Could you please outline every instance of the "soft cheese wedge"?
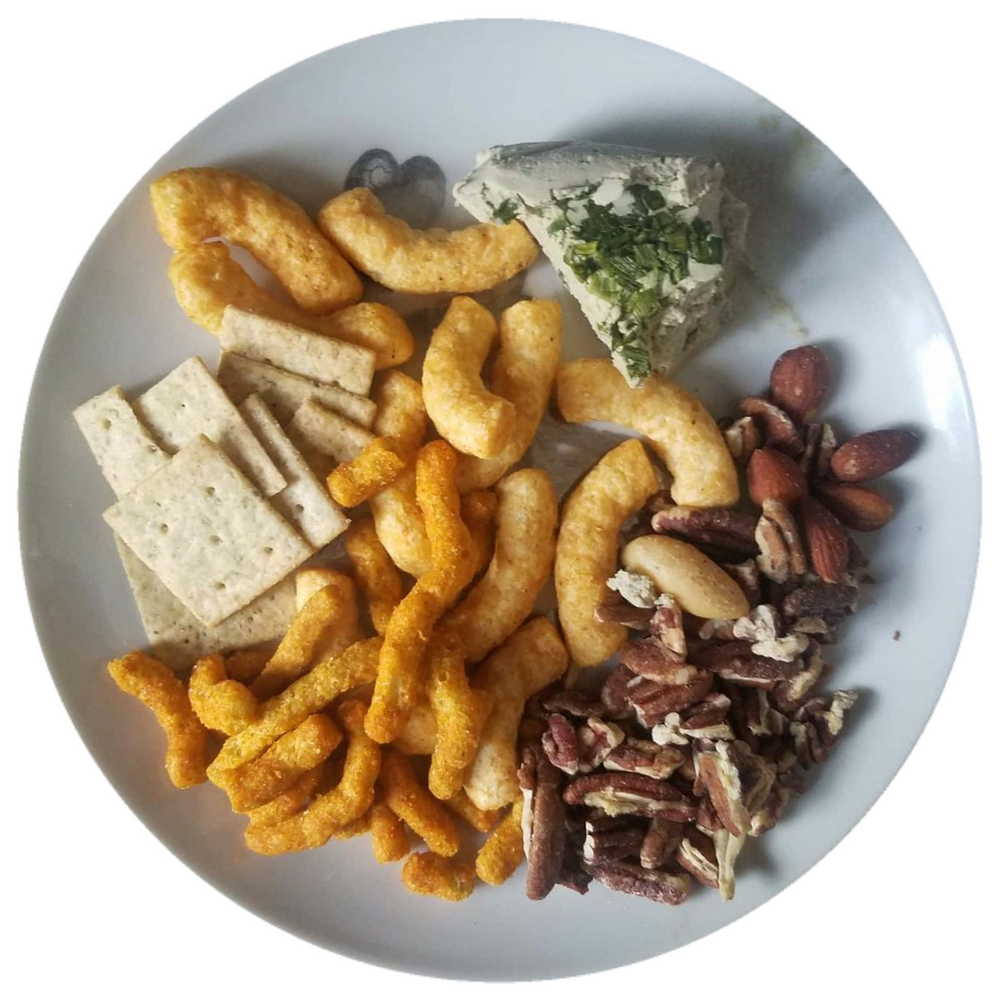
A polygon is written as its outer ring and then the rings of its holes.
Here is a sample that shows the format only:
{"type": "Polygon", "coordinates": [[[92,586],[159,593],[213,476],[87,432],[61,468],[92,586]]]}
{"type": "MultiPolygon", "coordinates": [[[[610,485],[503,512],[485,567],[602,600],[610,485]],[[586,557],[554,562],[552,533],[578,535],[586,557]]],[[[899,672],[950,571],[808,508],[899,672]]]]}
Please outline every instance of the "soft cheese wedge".
{"type": "Polygon", "coordinates": [[[723,167],[711,157],[677,157],[632,147],[574,142],[545,142],[491,147],[479,155],[474,170],[454,188],[455,200],[479,220],[507,221],[518,218],[531,232],[603,342],[609,347],[615,364],[633,385],[654,371],[670,372],[717,334],[724,295],[743,247],[748,209],[723,187],[723,167]]]}

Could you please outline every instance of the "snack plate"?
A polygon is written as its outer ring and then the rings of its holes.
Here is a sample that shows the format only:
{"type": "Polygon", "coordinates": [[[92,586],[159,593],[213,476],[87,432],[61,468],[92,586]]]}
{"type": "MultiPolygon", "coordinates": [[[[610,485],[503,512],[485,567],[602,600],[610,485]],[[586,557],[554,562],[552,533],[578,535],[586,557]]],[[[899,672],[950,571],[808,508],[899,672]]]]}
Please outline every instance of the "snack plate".
{"type": "MultiPolygon", "coordinates": [[[[166,846],[210,883],[261,917],[316,944],[377,964],[436,976],[504,980],[564,976],[611,968],[659,954],[714,931],[771,898],[827,853],[873,804],[905,759],[934,709],[959,643],[974,580],[980,521],[979,467],[973,417],[956,350],[933,290],[900,233],[861,182],[817,140],[763,98],[703,64],[628,37],[558,23],[484,20],[443,23],[389,33],[333,49],[274,76],[225,106],[184,138],[131,191],[98,236],[66,293],[41,356],[25,426],[20,489],[23,560],[38,634],[57,688],[88,749],[126,802],[166,846]],[[151,178],[182,165],[217,165],[255,174],[314,210],[341,187],[352,161],[369,148],[386,147],[400,160],[423,153],[437,160],[451,185],[471,168],[476,151],[493,144],[556,138],[614,141],[677,153],[711,152],[724,160],[733,190],[751,205],[750,253],[759,279],[747,277],[734,301],[729,333],[685,367],[678,378],[721,417],[744,395],[761,390],[775,356],[808,337],[830,355],[837,375],[827,416],[842,433],[894,425],[917,428],[925,440],[919,455],[891,478],[900,514],[869,545],[877,587],[866,589],[862,607],[833,651],[832,683],[863,694],[837,750],[775,829],[748,847],[738,861],[736,899],[727,905],[705,888],[676,909],[594,888],[584,898],[559,887],[541,904],[523,897],[523,870],[499,889],[482,886],[462,905],[412,896],[399,883],[399,865],[377,866],[366,838],[280,858],[255,857],[242,846],[242,819],[230,813],[224,796],[209,784],[183,793],[169,785],[162,765],[163,737],[144,708],[115,689],[104,662],[145,641],[102,511],[113,499],[71,418],[72,407],[117,382],[132,396],[196,353],[215,363],[217,345],[177,308],[166,273],[170,252],[156,233],[146,191],[151,178]]],[[[546,420],[528,461],[550,467],[560,492],[611,442],[607,435],[546,420]]],[[[565,358],[601,352],[596,340],[544,261],[526,279],[527,294],[559,294],[566,315],[565,358]]],[[[447,198],[444,225],[469,221],[447,198]]],[[[854,887],[878,906],[878,885],[854,887]]]]}

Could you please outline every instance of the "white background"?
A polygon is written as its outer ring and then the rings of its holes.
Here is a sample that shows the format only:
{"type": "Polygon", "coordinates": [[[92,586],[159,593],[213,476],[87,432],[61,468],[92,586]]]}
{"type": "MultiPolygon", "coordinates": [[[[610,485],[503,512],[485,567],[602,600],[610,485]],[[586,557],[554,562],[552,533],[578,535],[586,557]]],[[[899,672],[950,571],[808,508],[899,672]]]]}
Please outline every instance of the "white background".
{"type": "MultiPolygon", "coordinates": [[[[422,980],[361,965],[300,942],[235,906],[183,867],[135,819],[91,762],[59,702],[31,630],[16,538],[16,476],[21,425],[36,357],[63,290],[90,242],[124,193],[166,149],[210,112],[264,77],[321,50],[391,27],[471,15],[542,17],[596,25],[657,41],[727,72],[780,106],[830,146],[874,192],[907,237],[939,295],[962,353],[981,426],[986,515],[980,575],[966,637],[941,704],[906,766],[870,814],[828,858],[779,897],[729,928],[669,956],[577,984],[588,991],[757,997],[790,990],[807,997],[961,994],[994,980],[997,880],[997,660],[991,635],[997,564],[995,433],[997,307],[996,100],[1000,86],[985,0],[953,0],[945,5],[869,0],[618,4],[509,0],[475,5],[431,0],[411,5],[328,2],[119,4],[22,4],[4,17],[5,53],[0,67],[7,152],[0,164],[0,247],[5,305],[0,332],[0,504],[4,660],[2,831],[4,943],[0,991],[19,998],[98,992],[105,997],[338,994],[342,989],[456,997],[470,986],[422,980]]],[[[542,997],[552,986],[519,986],[520,997],[542,997]]],[[[507,986],[477,986],[476,994],[495,995],[507,986]]]]}

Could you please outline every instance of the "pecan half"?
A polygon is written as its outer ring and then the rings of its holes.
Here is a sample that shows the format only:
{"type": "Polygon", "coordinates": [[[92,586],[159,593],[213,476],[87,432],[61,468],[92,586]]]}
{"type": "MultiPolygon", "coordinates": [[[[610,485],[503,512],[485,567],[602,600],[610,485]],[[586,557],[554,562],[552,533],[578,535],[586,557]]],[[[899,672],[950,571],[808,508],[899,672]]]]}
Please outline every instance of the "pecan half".
{"type": "Polygon", "coordinates": [[[623,719],[629,716],[632,710],[628,695],[628,686],[635,679],[635,675],[620,663],[609,672],[605,679],[600,692],[600,700],[605,708],[605,715],[615,719],[623,719]]]}
{"type": "Polygon", "coordinates": [[[635,773],[658,779],[667,778],[685,762],[686,755],[676,747],[661,746],[652,741],[628,737],[604,758],[604,767],[609,770],[635,773]]]}
{"type": "Polygon", "coordinates": [[[657,508],[651,519],[651,526],[657,533],[670,533],[696,545],[705,544],[737,556],[751,556],[757,553],[758,547],[754,537],[756,522],[752,514],[720,508],[700,508],[668,504],[657,508]]]}
{"type": "Polygon", "coordinates": [[[746,727],[754,736],[763,737],[779,735],[783,734],[787,728],[787,720],[785,716],[771,705],[768,693],[762,689],[752,689],[745,692],[743,703],[746,727]]]}
{"type": "Polygon", "coordinates": [[[642,843],[646,835],[646,827],[640,822],[630,822],[603,829],[592,821],[587,821],[586,826],[586,835],[582,849],[582,858],[585,863],[598,863],[621,860],[630,857],[638,857],[642,843]]]}
{"type": "Polygon", "coordinates": [[[777,405],[759,397],[745,397],[740,404],[740,410],[753,418],[763,432],[763,442],[766,447],[773,447],[795,457],[799,455],[805,450],[799,429],[789,415],[777,405]]]}
{"type": "Polygon", "coordinates": [[[765,576],[778,583],[783,583],[791,578],[803,575],[808,567],[805,552],[797,525],[788,508],[777,501],[768,499],[763,502],[761,516],[758,521],[755,535],[761,554],[757,557],[758,567],[765,576]]]}
{"type": "Polygon", "coordinates": [[[672,655],[683,662],[687,654],[687,644],[684,629],[683,612],[681,607],[674,597],[668,594],[662,594],[657,598],[655,610],[649,624],[650,634],[672,655]]]}
{"type": "Polygon", "coordinates": [[[530,743],[524,747],[521,766],[518,772],[519,783],[524,793],[524,804],[522,812],[522,827],[527,864],[526,893],[529,899],[540,900],[546,897],[554,886],[562,868],[566,833],[566,809],[560,792],[561,772],[550,763],[540,744],[530,743]]]}
{"type": "Polygon", "coordinates": [[[687,876],[649,869],[622,861],[599,864],[590,864],[584,863],[584,867],[595,879],[611,889],[633,895],[672,905],[680,904],[686,899],[690,891],[691,883],[687,876]]]}
{"type": "Polygon", "coordinates": [[[542,708],[548,712],[556,712],[580,718],[588,718],[592,716],[600,716],[605,708],[603,703],[590,697],[581,691],[572,689],[565,689],[555,691],[545,696],[542,702],[542,708]]]}
{"type": "Polygon", "coordinates": [[[723,829],[723,824],[710,799],[706,797],[699,800],[694,824],[697,829],[710,836],[719,830],[723,829]]]}
{"type": "Polygon", "coordinates": [[[626,685],[626,693],[640,723],[648,729],[663,721],[669,713],[681,711],[698,703],[710,692],[713,683],[712,674],[706,670],[698,670],[694,679],[689,683],[669,686],[646,678],[636,677],[626,685]]]}
{"type": "Polygon", "coordinates": [[[811,650],[803,668],[785,680],[776,684],[772,694],[774,704],[780,712],[791,714],[798,708],[818,683],[826,667],[820,650],[818,645],[811,650]]]}
{"type": "Polygon", "coordinates": [[[613,591],[608,590],[595,607],[594,615],[597,621],[604,623],[624,625],[629,628],[638,629],[646,629],[653,614],[654,609],[637,607],[629,602],[613,591]]]}
{"type": "Polygon", "coordinates": [[[664,717],[663,721],[652,727],[651,734],[652,741],[660,746],[674,745],[683,747],[689,743],[689,738],[679,731],[682,720],[679,712],[671,712],[664,717]]]}
{"type": "Polygon", "coordinates": [[[833,453],[837,450],[838,444],[833,428],[828,423],[810,423],[805,426],[804,431],[805,447],[800,460],[800,466],[807,477],[814,481],[820,481],[828,476],[833,453]]]}
{"type": "Polygon", "coordinates": [[[697,668],[685,662],[666,649],[656,637],[648,636],[643,638],[629,641],[622,646],[619,652],[619,662],[633,674],[663,684],[672,685],[687,684],[695,680],[700,672],[697,668]]]}
{"type": "Polygon", "coordinates": [[[759,445],[760,437],[752,417],[744,416],[722,427],[723,437],[732,456],[736,461],[746,460],[759,445]]]}
{"type": "Polygon", "coordinates": [[[786,808],[791,798],[792,792],[790,788],[777,780],[772,786],[768,795],[761,806],[752,814],[749,831],[750,836],[758,837],[768,830],[774,827],[786,808]]]}
{"type": "Polygon", "coordinates": [[[688,822],[696,816],[696,807],[683,793],[667,781],[627,772],[601,772],[578,777],[569,783],[563,791],[563,801],[569,805],[587,805],[601,810],[609,816],[629,815],[662,816],[680,822],[688,822]]]}
{"type": "Polygon", "coordinates": [[[855,585],[840,583],[817,583],[808,583],[793,590],[784,597],[780,608],[786,619],[793,621],[804,618],[818,618],[828,626],[838,624],[858,609],[859,588],[855,585]]]}
{"type": "Polygon", "coordinates": [[[596,716],[592,716],[575,731],[580,754],[579,767],[580,772],[587,773],[600,766],[606,759],[626,738],[621,728],[596,716]]]}
{"type": "Polygon", "coordinates": [[[546,719],[547,728],[541,738],[541,745],[550,763],[566,774],[575,775],[580,771],[580,750],[575,726],[564,716],[558,713],[550,713],[546,719]]]}
{"type": "Polygon", "coordinates": [[[760,570],[756,559],[749,559],[739,563],[721,563],[721,568],[734,579],[743,591],[751,607],[755,606],[760,603],[760,570]]]}
{"type": "Polygon", "coordinates": [[[712,837],[696,829],[687,828],[676,852],[676,861],[702,884],[712,888],[719,888],[719,872],[715,846],[712,837]]]}
{"type": "Polygon", "coordinates": [[[734,735],[727,719],[731,704],[731,699],[720,691],[711,694],[702,702],[684,712],[684,719],[678,727],[679,733],[693,739],[715,739],[732,740],[734,735]]]}
{"type": "Polygon", "coordinates": [[[680,844],[689,825],[670,820],[662,816],[654,816],[649,822],[648,829],[640,847],[639,858],[642,867],[652,869],[661,868],[673,856],[680,844]]]}
{"type": "Polygon", "coordinates": [[[753,655],[751,643],[745,640],[736,640],[706,647],[691,656],[696,665],[714,673],[733,683],[769,689],[795,672],[796,665],[753,655]]]}
{"type": "Polygon", "coordinates": [[[776,608],[766,603],[751,609],[750,616],[736,620],[733,625],[734,638],[752,641],[751,650],[756,655],[784,662],[792,662],[799,658],[809,645],[809,640],[805,635],[798,633],[782,635],[783,627],[776,608]]]}
{"type": "Polygon", "coordinates": [[[744,835],[749,827],[749,815],[743,801],[743,792],[735,753],[729,743],[721,741],[713,743],[706,741],[706,745],[699,744],[696,748],[694,757],[699,783],[707,792],[713,806],[724,827],[735,836],[744,835]]]}

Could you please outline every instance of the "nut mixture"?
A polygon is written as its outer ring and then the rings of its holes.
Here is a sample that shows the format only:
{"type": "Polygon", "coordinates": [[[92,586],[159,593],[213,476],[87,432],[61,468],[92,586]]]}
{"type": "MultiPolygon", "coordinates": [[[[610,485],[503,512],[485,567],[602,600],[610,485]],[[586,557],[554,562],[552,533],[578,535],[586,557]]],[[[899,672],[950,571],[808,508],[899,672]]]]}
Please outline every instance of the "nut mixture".
{"type": "Polygon", "coordinates": [[[725,900],[734,896],[734,864],[747,839],[773,828],[794,795],[804,790],[807,772],[828,758],[858,697],[854,691],[818,692],[828,668],[824,655],[844,621],[857,610],[866,561],[847,531],[876,531],[893,517],[893,504],[866,483],[903,464],[915,452],[919,439],[905,430],[882,430],[860,435],[839,446],[833,426],[816,418],[832,377],[829,362],[817,348],[808,345],[782,354],[772,370],[769,394],[741,400],[741,415],[724,426],[725,439],[744,474],[749,503],[743,510],[701,509],[673,505],[665,492],[649,502],[644,527],[628,536],[665,535],[685,542],[715,562],[744,594],[749,613],[731,619],[696,617],[676,594],[661,592],[650,602],[648,585],[657,573],[617,573],[594,614],[600,621],[620,623],[634,631],[599,690],[550,689],[533,698],[522,726],[521,785],[529,899],[543,899],[557,884],[585,894],[593,879],[614,890],[675,905],[686,900],[694,881],[717,889],[725,900]]]}

